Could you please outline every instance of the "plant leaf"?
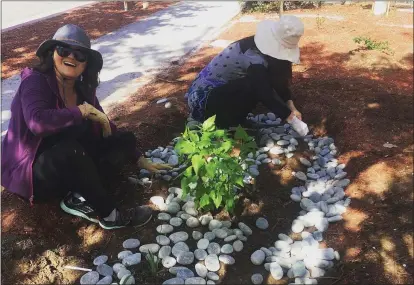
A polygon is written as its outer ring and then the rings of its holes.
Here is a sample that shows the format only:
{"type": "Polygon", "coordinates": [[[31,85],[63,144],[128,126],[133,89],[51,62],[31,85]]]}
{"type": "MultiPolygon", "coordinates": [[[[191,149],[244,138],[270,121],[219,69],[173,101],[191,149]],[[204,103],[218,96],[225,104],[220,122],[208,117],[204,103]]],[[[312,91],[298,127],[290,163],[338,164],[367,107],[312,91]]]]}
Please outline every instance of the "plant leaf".
{"type": "Polygon", "coordinates": [[[202,125],[202,130],[205,131],[213,131],[215,128],[215,123],[216,115],[213,116],[204,121],[202,125]]]}
{"type": "Polygon", "coordinates": [[[179,140],[176,145],[175,148],[178,154],[191,154],[195,152],[196,148],[194,143],[186,140],[179,140]]]}
{"type": "Polygon", "coordinates": [[[205,194],[201,197],[199,207],[202,208],[203,208],[208,205],[210,204],[210,199],[209,195],[205,194]]]}
{"type": "Polygon", "coordinates": [[[205,161],[203,157],[200,155],[194,155],[192,158],[192,165],[194,169],[196,175],[198,175],[198,173],[201,167],[205,165],[205,161]]]}
{"type": "Polygon", "coordinates": [[[239,125],[236,129],[234,137],[236,140],[240,140],[244,141],[248,139],[249,137],[249,136],[243,128],[239,125]]]}

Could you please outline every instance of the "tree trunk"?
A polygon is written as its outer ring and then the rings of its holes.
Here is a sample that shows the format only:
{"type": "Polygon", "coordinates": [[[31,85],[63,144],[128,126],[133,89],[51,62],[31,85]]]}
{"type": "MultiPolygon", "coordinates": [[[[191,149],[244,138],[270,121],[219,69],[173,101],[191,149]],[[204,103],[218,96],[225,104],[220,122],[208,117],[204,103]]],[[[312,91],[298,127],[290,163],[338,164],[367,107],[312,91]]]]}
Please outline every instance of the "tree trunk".
{"type": "Polygon", "coordinates": [[[283,9],[284,1],[282,0],[280,0],[279,14],[280,18],[283,14],[284,10],[283,9]]]}
{"type": "Polygon", "coordinates": [[[124,1],[123,4],[124,2],[124,11],[128,11],[128,1],[124,1]]]}

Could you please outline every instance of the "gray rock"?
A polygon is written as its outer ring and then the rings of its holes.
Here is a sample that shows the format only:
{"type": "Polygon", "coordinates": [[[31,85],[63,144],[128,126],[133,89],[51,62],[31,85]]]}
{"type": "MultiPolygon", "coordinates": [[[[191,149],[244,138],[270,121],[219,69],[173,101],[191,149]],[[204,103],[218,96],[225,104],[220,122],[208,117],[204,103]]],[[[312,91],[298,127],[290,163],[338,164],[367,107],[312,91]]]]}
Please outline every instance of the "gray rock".
{"type": "Polygon", "coordinates": [[[273,254],[272,251],[264,247],[261,247],[260,250],[262,250],[265,254],[266,257],[271,256],[273,254]]]}
{"type": "Polygon", "coordinates": [[[270,264],[270,272],[272,276],[275,280],[279,280],[283,278],[283,270],[281,266],[276,262],[274,262],[270,264]]]}
{"type": "Polygon", "coordinates": [[[286,140],[279,140],[278,142],[277,140],[277,145],[281,146],[285,146],[290,144],[290,142],[286,140]]]}
{"type": "Polygon", "coordinates": [[[218,281],[219,279],[219,275],[217,273],[213,272],[208,272],[207,274],[207,278],[213,281],[218,281]]]}
{"type": "Polygon", "coordinates": [[[233,247],[234,251],[238,252],[242,251],[244,246],[243,247],[243,242],[239,240],[238,240],[233,243],[233,247]]]}
{"type": "Polygon", "coordinates": [[[319,241],[319,242],[323,240],[323,233],[319,231],[315,231],[311,234],[313,234],[313,238],[317,241],[319,241]]]}
{"type": "Polygon", "coordinates": [[[116,273],[114,274],[118,274],[118,272],[122,269],[127,270],[125,266],[123,264],[119,263],[115,263],[112,268],[114,269],[112,270],[116,273]]]}
{"type": "Polygon", "coordinates": [[[171,181],[172,177],[173,176],[168,175],[164,175],[163,174],[162,179],[166,181],[171,181]]]}
{"type": "Polygon", "coordinates": [[[186,222],[186,225],[191,228],[198,227],[200,224],[199,220],[197,218],[193,217],[189,218],[188,218],[186,222]]]}
{"type": "Polygon", "coordinates": [[[261,250],[256,250],[251,256],[251,260],[254,265],[260,265],[264,262],[265,258],[265,253],[261,250]]]}
{"type": "Polygon", "coordinates": [[[203,236],[203,234],[201,232],[197,231],[193,231],[192,234],[192,238],[197,241],[201,239],[203,236]]]}
{"type": "Polygon", "coordinates": [[[168,224],[165,224],[157,226],[156,231],[161,234],[166,234],[170,233],[174,230],[173,226],[172,226],[168,224]]]}
{"type": "Polygon", "coordinates": [[[107,262],[108,258],[109,257],[105,255],[101,255],[101,256],[96,257],[93,262],[94,265],[98,266],[107,262]]]}
{"type": "Polygon", "coordinates": [[[126,266],[130,266],[138,264],[141,262],[141,253],[137,253],[130,255],[126,257],[122,260],[122,264],[126,266]]]}
{"type": "Polygon", "coordinates": [[[303,232],[304,226],[303,222],[297,219],[293,221],[292,226],[291,228],[292,232],[296,233],[300,233],[302,230],[303,232]]]}
{"type": "Polygon", "coordinates": [[[214,242],[213,242],[209,244],[207,248],[207,252],[211,255],[212,254],[218,255],[219,253],[220,255],[221,249],[220,245],[214,242]]]}
{"type": "Polygon", "coordinates": [[[312,202],[316,203],[320,201],[321,201],[321,194],[320,194],[317,192],[313,192],[309,197],[309,198],[312,202]]]}
{"type": "Polygon", "coordinates": [[[233,252],[233,246],[229,244],[224,244],[221,248],[221,253],[228,254],[234,253],[233,252]]]}
{"type": "Polygon", "coordinates": [[[120,283],[122,285],[131,285],[135,284],[135,279],[133,275],[131,274],[129,275],[125,275],[121,278],[120,283]]]}
{"type": "Polygon", "coordinates": [[[90,271],[82,276],[80,280],[80,284],[96,284],[99,280],[99,273],[95,271],[90,271]]]}
{"type": "Polygon", "coordinates": [[[194,256],[193,252],[188,252],[190,251],[185,252],[183,251],[179,253],[177,257],[177,262],[180,264],[184,265],[188,265],[194,262],[194,256]]]}
{"type": "Polygon", "coordinates": [[[229,242],[233,241],[237,239],[237,236],[235,235],[229,235],[231,236],[227,236],[224,240],[224,242],[229,242]]]}
{"type": "Polygon", "coordinates": [[[181,226],[183,222],[184,221],[180,218],[178,217],[175,217],[171,218],[169,222],[172,226],[177,227],[181,226]]]}
{"type": "Polygon", "coordinates": [[[171,155],[169,159],[168,160],[168,164],[172,166],[174,166],[178,165],[178,156],[174,155],[171,155]]]}
{"type": "Polygon", "coordinates": [[[328,219],[324,218],[322,219],[315,224],[315,228],[316,227],[318,231],[322,232],[326,231],[329,225],[328,219]]]}
{"type": "Polygon", "coordinates": [[[183,242],[187,240],[189,236],[187,232],[181,231],[182,232],[177,232],[172,234],[169,236],[170,240],[174,243],[183,242]]]}
{"type": "Polygon", "coordinates": [[[175,214],[180,211],[180,206],[179,204],[175,202],[172,202],[168,204],[167,208],[167,212],[171,214],[175,214]]]}
{"type": "Polygon", "coordinates": [[[191,207],[187,207],[185,210],[186,213],[193,216],[197,216],[198,214],[198,212],[195,208],[191,207]]]}
{"type": "Polygon", "coordinates": [[[269,150],[269,152],[270,154],[275,155],[279,155],[284,153],[284,149],[279,146],[275,146],[273,147],[269,150]]]}
{"type": "Polygon", "coordinates": [[[245,242],[247,241],[247,237],[243,236],[244,235],[241,235],[237,236],[240,241],[245,242]]]}
{"type": "Polygon", "coordinates": [[[206,258],[208,254],[207,253],[204,249],[197,249],[194,251],[194,255],[197,260],[205,260],[205,258],[206,258]]]}
{"type": "Polygon", "coordinates": [[[96,270],[100,275],[105,276],[112,276],[113,272],[113,271],[112,267],[106,264],[102,264],[97,266],[97,270],[96,270]]]}
{"type": "Polygon", "coordinates": [[[201,263],[197,263],[195,266],[195,270],[196,272],[200,277],[205,278],[208,272],[207,268],[201,263]]]}
{"type": "Polygon", "coordinates": [[[171,217],[168,213],[159,213],[158,216],[158,220],[167,221],[168,221],[172,218],[171,217]]]}
{"type": "Polygon", "coordinates": [[[185,280],[181,278],[175,277],[176,278],[172,278],[167,280],[162,283],[162,285],[180,285],[184,284],[185,280]]]}
{"type": "Polygon", "coordinates": [[[166,268],[170,268],[174,266],[177,262],[175,258],[168,256],[167,256],[162,259],[162,265],[166,268]]]}
{"type": "Polygon", "coordinates": [[[227,237],[227,233],[224,229],[220,229],[216,228],[217,229],[213,229],[212,231],[215,235],[218,238],[223,239],[227,237]]]}
{"type": "Polygon", "coordinates": [[[182,251],[187,252],[189,251],[189,248],[187,244],[183,242],[179,242],[175,244],[172,249],[172,254],[176,257],[180,254],[178,253],[184,252],[182,251]]]}
{"type": "Polygon", "coordinates": [[[187,279],[186,278],[185,283],[186,285],[189,284],[189,285],[198,284],[202,285],[206,284],[206,280],[201,277],[192,277],[187,279]]]}
{"type": "Polygon", "coordinates": [[[215,234],[212,232],[207,232],[204,234],[204,238],[210,241],[214,240],[215,238],[215,234]]]}
{"type": "Polygon", "coordinates": [[[120,259],[121,260],[127,256],[134,254],[130,251],[128,250],[123,251],[119,252],[117,256],[119,260],[120,259]]]}
{"type": "Polygon", "coordinates": [[[302,201],[301,200],[301,196],[300,196],[296,194],[291,194],[290,197],[293,201],[298,202],[302,201]]]}
{"type": "Polygon", "coordinates": [[[217,229],[222,227],[222,223],[219,221],[214,219],[210,221],[209,226],[209,230],[212,231],[213,229],[217,229]]]}
{"type": "Polygon", "coordinates": [[[117,273],[117,277],[120,281],[124,276],[128,275],[131,275],[131,271],[126,269],[122,269],[117,273]]]}
{"type": "Polygon", "coordinates": [[[199,219],[202,225],[206,225],[210,223],[211,220],[213,220],[213,217],[210,215],[202,215],[199,219]]]}
{"type": "Polygon", "coordinates": [[[113,280],[112,276],[106,276],[100,280],[95,284],[99,285],[109,285],[111,284],[113,280]]]}
{"type": "Polygon", "coordinates": [[[268,228],[269,224],[267,220],[265,218],[261,217],[259,217],[256,221],[256,226],[260,229],[264,230],[268,228]]]}
{"type": "Polygon", "coordinates": [[[149,252],[154,253],[159,252],[157,251],[161,248],[160,247],[158,244],[154,243],[152,244],[148,244],[142,245],[139,249],[140,252],[143,253],[147,253],[149,252]]]}
{"type": "Polygon", "coordinates": [[[301,163],[306,166],[310,167],[312,165],[310,161],[305,158],[301,157],[300,160],[301,163]]]}
{"type": "Polygon", "coordinates": [[[242,222],[239,222],[238,225],[240,229],[241,230],[242,230],[245,235],[248,236],[252,234],[252,232],[251,228],[247,226],[247,225],[242,222]]]}
{"type": "Polygon", "coordinates": [[[178,270],[177,269],[176,276],[185,280],[189,278],[195,277],[194,276],[194,272],[189,269],[184,267],[185,268],[182,268],[178,270]]]}
{"type": "Polygon", "coordinates": [[[204,250],[208,248],[209,244],[210,243],[208,239],[202,238],[204,239],[200,239],[197,243],[197,247],[198,249],[202,249],[204,250]]]}
{"type": "Polygon", "coordinates": [[[232,256],[225,254],[219,256],[219,261],[220,261],[227,265],[232,265],[235,263],[235,259],[232,256]]]}
{"type": "Polygon", "coordinates": [[[164,235],[158,235],[156,238],[157,243],[161,245],[162,246],[169,245],[170,243],[170,239],[164,235]]]}
{"type": "Polygon", "coordinates": [[[300,171],[296,173],[295,172],[295,177],[299,179],[300,180],[305,181],[307,180],[307,176],[302,172],[300,171]]]}
{"type": "Polygon", "coordinates": [[[163,259],[165,257],[170,255],[172,250],[173,249],[169,246],[162,246],[159,251],[158,253],[158,257],[161,259],[163,259]]]}
{"type": "Polygon", "coordinates": [[[300,261],[298,261],[292,265],[292,270],[294,277],[304,277],[306,273],[306,268],[304,262],[300,261]]]}
{"type": "Polygon", "coordinates": [[[263,283],[263,279],[264,280],[262,275],[258,273],[254,274],[251,277],[251,279],[252,283],[256,285],[261,284],[263,283]]]}
{"type": "Polygon", "coordinates": [[[220,265],[219,260],[216,254],[209,254],[206,258],[204,262],[206,267],[209,271],[216,272],[220,269],[220,265]]]}
{"type": "Polygon", "coordinates": [[[254,177],[258,176],[260,174],[258,170],[255,168],[250,167],[249,169],[249,173],[254,177]]]}

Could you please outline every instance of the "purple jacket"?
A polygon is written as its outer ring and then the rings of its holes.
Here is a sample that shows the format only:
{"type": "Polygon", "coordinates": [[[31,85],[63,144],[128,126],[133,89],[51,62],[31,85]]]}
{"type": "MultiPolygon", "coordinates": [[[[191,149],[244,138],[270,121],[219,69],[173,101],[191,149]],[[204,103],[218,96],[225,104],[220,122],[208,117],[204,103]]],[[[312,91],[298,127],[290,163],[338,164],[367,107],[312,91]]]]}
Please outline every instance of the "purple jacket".
{"type": "MultiPolygon", "coordinates": [[[[47,74],[44,74],[28,68],[25,68],[21,73],[21,82],[11,105],[11,118],[9,124],[8,130],[2,143],[1,164],[1,182],[3,187],[8,191],[16,194],[33,202],[32,166],[37,150],[41,142],[43,137],[60,132],[65,128],[74,125],[81,124],[83,119],[80,111],[77,107],[65,108],[58,108],[58,100],[61,100],[59,94],[57,80],[54,71],[47,74]]],[[[101,134],[101,128],[99,124],[93,123],[93,133],[98,136],[101,134]]],[[[95,95],[93,104],[96,109],[103,111],[95,95]]],[[[116,132],[116,126],[111,122],[112,133],[116,132]]]]}

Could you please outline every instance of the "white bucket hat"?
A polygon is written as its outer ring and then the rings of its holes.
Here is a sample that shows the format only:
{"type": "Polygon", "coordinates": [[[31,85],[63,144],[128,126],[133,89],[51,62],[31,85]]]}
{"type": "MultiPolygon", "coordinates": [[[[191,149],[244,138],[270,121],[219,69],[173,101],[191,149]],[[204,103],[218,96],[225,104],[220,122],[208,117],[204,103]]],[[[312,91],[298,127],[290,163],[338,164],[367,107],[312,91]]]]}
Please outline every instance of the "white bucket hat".
{"type": "Polygon", "coordinates": [[[291,15],[286,15],[281,17],[279,21],[265,20],[258,24],[254,40],[257,47],[262,53],[278,59],[285,60],[298,64],[300,63],[300,53],[298,43],[304,32],[304,25],[300,19],[291,15]]]}

